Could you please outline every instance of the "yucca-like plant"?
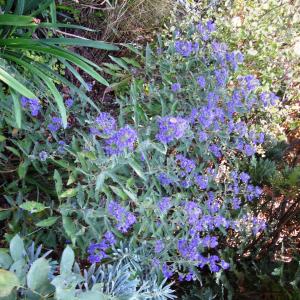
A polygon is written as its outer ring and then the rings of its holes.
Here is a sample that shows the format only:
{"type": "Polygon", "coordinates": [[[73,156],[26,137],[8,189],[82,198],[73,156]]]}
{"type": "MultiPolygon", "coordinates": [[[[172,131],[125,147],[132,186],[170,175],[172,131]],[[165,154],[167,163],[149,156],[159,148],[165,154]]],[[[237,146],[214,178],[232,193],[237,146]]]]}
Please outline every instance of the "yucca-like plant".
{"type": "Polygon", "coordinates": [[[87,73],[97,81],[109,87],[109,83],[98,73],[102,69],[89,60],[65,48],[67,46],[78,46],[91,47],[106,50],[118,50],[117,46],[100,41],[95,41],[79,38],[51,37],[56,29],[63,28],[74,28],[79,29],[90,30],[81,26],[58,23],[56,17],[55,0],[33,1],[7,1],[5,5],[0,6],[0,83],[3,83],[1,89],[8,87],[13,97],[15,115],[17,127],[21,128],[21,105],[19,99],[19,94],[30,99],[48,98],[52,98],[56,103],[62,119],[63,126],[66,127],[67,123],[67,115],[62,96],[57,87],[57,83],[61,83],[69,87],[83,98],[92,104],[82,91],[77,87],[51,68],[47,63],[40,62],[40,57],[46,57],[57,61],[65,66],[70,71],[87,91],[89,87],[77,70],[80,69],[87,73]],[[14,66],[23,75],[23,79],[16,78],[15,73],[10,70],[9,66],[14,66]],[[50,22],[44,22],[38,17],[42,14],[52,21],[50,22]],[[46,90],[46,95],[41,94],[41,86],[44,86],[46,90]],[[28,79],[32,82],[31,86],[25,83],[28,79]]]}

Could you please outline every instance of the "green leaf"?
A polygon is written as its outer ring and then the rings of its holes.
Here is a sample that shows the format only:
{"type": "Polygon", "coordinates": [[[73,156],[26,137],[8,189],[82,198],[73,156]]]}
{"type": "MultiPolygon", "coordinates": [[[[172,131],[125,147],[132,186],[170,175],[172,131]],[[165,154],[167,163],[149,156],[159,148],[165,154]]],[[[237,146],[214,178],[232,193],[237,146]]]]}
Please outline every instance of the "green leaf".
{"type": "Polygon", "coordinates": [[[118,47],[112,44],[101,41],[96,41],[87,39],[73,38],[51,38],[47,39],[41,39],[40,41],[46,44],[51,45],[72,46],[89,47],[98,49],[114,51],[119,49],[118,47]]]}
{"type": "Polygon", "coordinates": [[[25,252],[24,244],[22,239],[21,239],[19,235],[15,235],[13,239],[10,242],[10,252],[11,256],[14,261],[17,261],[22,259],[25,252]]]}
{"type": "Polygon", "coordinates": [[[0,142],[4,142],[6,139],[6,137],[2,135],[0,135],[0,142]]]}
{"type": "Polygon", "coordinates": [[[101,190],[103,186],[106,176],[106,173],[105,172],[101,172],[97,177],[96,182],[96,190],[101,190]]]}
{"type": "Polygon", "coordinates": [[[126,57],[122,57],[122,58],[126,63],[130,64],[135,67],[140,68],[141,68],[141,65],[135,60],[131,58],[126,57]]]}
{"type": "Polygon", "coordinates": [[[71,247],[69,246],[67,246],[63,252],[61,261],[60,266],[60,270],[61,274],[66,273],[72,272],[71,271],[75,260],[75,256],[73,251],[71,247]]]}
{"type": "Polygon", "coordinates": [[[2,81],[13,89],[26,97],[31,99],[35,99],[36,97],[34,93],[33,93],[22,84],[4,70],[1,67],[0,70],[0,81],[2,81]]]}
{"type": "Polygon", "coordinates": [[[55,1],[52,1],[52,3],[50,3],[50,12],[52,23],[57,23],[57,15],[55,1]]]}
{"type": "Polygon", "coordinates": [[[65,129],[67,125],[67,120],[66,109],[64,104],[63,99],[52,80],[49,76],[36,67],[18,58],[11,55],[5,55],[3,56],[11,60],[24,67],[25,70],[29,70],[33,73],[32,74],[36,75],[42,79],[48,87],[54,98],[58,106],[59,111],[62,118],[62,122],[64,126],[65,129]]]}
{"type": "Polygon", "coordinates": [[[7,26],[12,26],[29,27],[33,27],[31,26],[37,27],[37,24],[34,23],[34,18],[30,16],[20,16],[13,14],[4,14],[0,15],[0,26],[6,25],[7,26]]]}
{"type": "Polygon", "coordinates": [[[37,213],[42,211],[48,208],[41,203],[33,201],[28,201],[20,205],[20,209],[21,208],[25,210],[30,212],[31,213],[37,213]]]}
{"type": "Polygon", "coordinates": [[[44,258],[40,258],[33,262],[33,263],[29,270],[28,274],[27,275],[27,284],[29,288],[33,290],[37,290],[43,287],[49,282],[48,278],[49,272],[50,267],[48,261],[44,258]]]}
{"type": "Polygon", "coordinates": [[[129,69],[129,68],[125,61],[120,58],[114,57],[109,55],[110,59],[112,60],[119,65],[119,66],[128,71],[129,69]]]}
{"type": "Polygon", "coordinates": [[[16,8],[14,14],[21,16],[23,13],[24,12],[25,0],[17,0],[17,3],[16,8]]]}
{"type": "Polygon", "coordinates": [[[53,177],[55,181],[55,188],[58,195],[61,194],[62,190],[63,182],[62,184],[62,179],[58,171],[59,170],[55,170],[54,172],[54,176],[53,177]]]}
{"type": "Polygon", "coordinates": [[[115,186],[110,185],[109,187],[110,187],[113,192],[123,200],[127,200],[128,198],[127,194],[121,189],[115,186]]]}
{"type": "Polygon", "coordinates": [[[73,188],[69,189],[62,193],[59,197],[62,198],[69,198],[73,197],[77,194],[77,190],[76,188],[73,188]]]}
{"type": "Polygon", "coordinates": [[[16,275],[12,272],[1,269],[0,270],[0,297],[4,297],[9,296],[9,295],[15,287],[19,286],[19,281],[16,275]]]}
{"type": "Polygon", "coordinates": [[[18,174],[20,179],[24,179],[26,175],[28,168],[31,162],[29,161],[31,160],[26,160],[23,162],[21,162],[18,168],[18,174]]]}
{"type": "Polygon", "coordinates": [[[12,147],[8,146],[5,147],[5,148],[12,152],[14,154],[18,157],[22,157],[21,156],[20,152],[16,149],[12,147]]]}
{"type": "Polygon", "coordinates": [[[129,164],[134,171],[136,172],[139,177],[146,181],[147,178],[146,177],[143,172],[139,166],[140,165],[133,160],[131,160],[130,159],[129,164]]]}
{"type": "Polygon", "coordinates": [[[43,78],[50,91],[51,91],[57,104],[62,120],[63,128],[67,128],[67,117],[66,110],[63,99],[60,93],[57,89],[55,85],[50,78],[43,78]]]}
{"type": "Polygon", "coordinates": [[[16,93],[12,90],[11,92],[14,105],[14,111],[15,117],[17,128],[21,128],[22,122],[22,109],[21,104],[19,98],[16,93]]]}
{"type": "Polygon", "coordinates": [[[36,223],[36,226],[41,227],[49,227],[53,225],[54,225],[59,218],[60,217],[56,217],[52,216],[53,217],[50,217],[44,220],[40,221],[36,223]]]}
{"type": "Polygon", "coordinates": [[[73,244],[75,244],[76,238],[76,234],[77,230],[73,220],[69,217],[65,216],[64,215],[62,219],[63,221],[63,227],[66,233],[71,239],[73,244]]]}

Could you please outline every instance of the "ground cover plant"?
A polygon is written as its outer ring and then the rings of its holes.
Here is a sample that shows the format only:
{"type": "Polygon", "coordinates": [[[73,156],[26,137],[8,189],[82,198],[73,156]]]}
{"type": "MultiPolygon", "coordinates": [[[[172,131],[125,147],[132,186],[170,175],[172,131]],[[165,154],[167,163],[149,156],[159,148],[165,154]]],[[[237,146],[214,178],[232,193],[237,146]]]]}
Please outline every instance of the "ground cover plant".
{"type": "MultiPolygon", "coordinates": [[[[266,162],[264,158],[277,142],[277,136],[263,123],[274,121],[274,113],[281,104],[281,98],[273,92],[244,66],[245,55],[237,49],[232,49],[220,39],[215,20],[205,18],[193,22],[188,16],[152,45],[148,45],[143,52],[129,46],[138,56],[139,63],[127,58],[114,58],[116,72],[124,69],[131,74],[131,85],[116,96],[117,110],[104,111],[99,102],[83,101],[78,89],[59,87],[65,99],[67,126],[63,126],[63,120],[58,108],[44,99],[33,99],[18,95],[17,100],[24,118],[18,127],[14,116],[14,103],[6,86],[1,95],[3,110],[0,121],[1,187],[1,233],[3,244],[0,254],[0,296],[4,299],[176,299],[231,299],[238,294],[236,279],[242,280],[241,264],[250,259],[253,263],[260,250],[251,245],[269,236],[273,226],[260,208],[260,201],[267,193],[265,185],[277,170],[273,161],[266,162]]],[[[287,293],[293,298],[300,294],[297,265],[292,271],[287,293]]],[[[299,170],[289,170],[289,185],[294,188],[299,179],[299,170]]],[[[275,269],[275,276],[282,276],[283,269],[275,269]]]]}

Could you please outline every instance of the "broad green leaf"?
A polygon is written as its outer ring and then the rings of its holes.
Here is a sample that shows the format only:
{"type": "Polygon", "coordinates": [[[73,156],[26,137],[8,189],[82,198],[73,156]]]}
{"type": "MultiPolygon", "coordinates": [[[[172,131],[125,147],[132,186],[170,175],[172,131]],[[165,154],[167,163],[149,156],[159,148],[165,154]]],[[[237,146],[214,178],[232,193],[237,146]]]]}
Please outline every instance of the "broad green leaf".
{"type": "Polygon", "coordinates": [[[0,68],[0,81],[2,81],[16,91],[28,98],[32,99],[36,98],[35,94],[28,89],[21,83],[18,81],[4,70],[5,69],[0,68]]]}
{"type": "Polygon", "coordinates": [[[20,205],[20,209],[21,208],[25,210],[30,212],[31,213],[37,213],[42,211],[48,208],[41,203],[33,201],[28,201],[20,205]]]}
{"type": "Polygon", "coordinates": [[[73,188],[69,189],[63,192],[59,197],[62,198],[69,198],[73,197],[77,194],[77,190],[76,188],[73,188]]]}
{"type": "Polygon", "coordinates": [[[60,265],[60,270],[61,274],[66,273],[72,272],[71,271],[75,260],[75,256],[73,251],[71,247],[69,246],[67,246],[63,252],[60,265]]]}
{"type": "Polygon", "coordinates": [[[53,225],[54,225],[59,218],[60,217],[56,217],[52,216],[53,217],[50,217],[44,220],[40,221],[36,223],[36,226],[41,227],[49,227],[53,225]]]}
{"type": "Polygon", "coordinates": [[[50,268],[48,261],[44,258],[40,258],[33,262],[33,263],[29,270],[29,271],[27,275],[27,284],[29,288],[33,290],[37,290],[41,288],[46,285],[49,281],[48,277],[50,268]]]}
{"type": "Polygon", "coordinates": [[[13,14],[3,14],[1,15],[0,16],[0,26],[6,25],[7,26],[15,26],[26,27],[30,27],[32,26],[37,27],[37,25],[38,24],[34,23],[34,18],[30,16],[21,16],[13,14]]]}
{"type": "Polygon", "coordinates": [[[14,111],[15,117],[17,128],[21,128],[22,122],[22,109],[21,104],[19,98],[16,93],[12,89],[11,93],[14,105],[14,111]]]}
{"type": "Polygon", "coordinates": [[[2,135],[0,135],[0,142],[4,142],[6,139],[6,137],[2,135]]]}
{"type": "Polygon", "coordinates": [[[13,239],[10,242],[10,252],[11,256],[14,261],[17,261],[22,259],[25,252],[24,244],[22,239],[21,239],[19,235],[15,235],[13,239]]]}
{"type": "Polygon", "coordinates": [[[0,297],[5,297],[9,295],[15,287],[19,286],[19,281],[17,277],[13,272],[7,271],[3,269],[0,269],[0,297]]]}

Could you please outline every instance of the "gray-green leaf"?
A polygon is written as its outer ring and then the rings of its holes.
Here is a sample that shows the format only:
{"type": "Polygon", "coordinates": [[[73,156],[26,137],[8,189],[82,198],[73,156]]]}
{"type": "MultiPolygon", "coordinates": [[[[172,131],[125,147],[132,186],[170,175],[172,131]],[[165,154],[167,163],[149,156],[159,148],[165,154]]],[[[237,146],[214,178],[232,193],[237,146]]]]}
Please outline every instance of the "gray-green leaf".
{"type": "Polygon", "coordinates": [[[48,278],[49,272],[49,265],[48,261],[44,258],[39,258],[33,263],[27,275],[27,284],[29,288],[33,290],[37,290],[44,286],[49,282],[48,278]]]}
{"type": "Polygon", "coordinates": [[[61,274],[71,272],[74,262],[75,258],[74,253],[70,246],[67,246],[63,252],[61,261],[60,266],[60,268],[61,274]]]}
{"type": "Polygon", "coordinates": [[[17,235],[11,240],[10,245],[10,252],[11,256],[14,261],[18,261],[18,260],[22,259],[25,252],[24,244],[22,239],[21,239],[19,235],[17,235]]]}
{"type": "Polygon", "coordinates": [[[1,269],[0,270],[0,297],[4,297],[9,296],[9,295],[15,287],[19,285],[19,281],[15,274],[9,271],[8,271],[1,269]]]}

